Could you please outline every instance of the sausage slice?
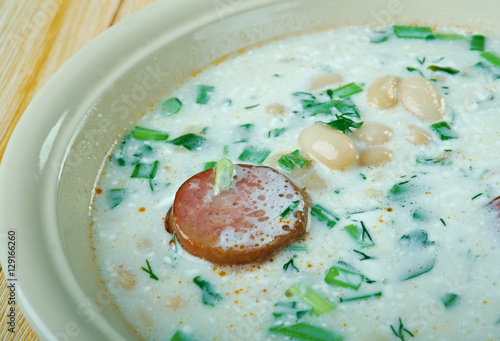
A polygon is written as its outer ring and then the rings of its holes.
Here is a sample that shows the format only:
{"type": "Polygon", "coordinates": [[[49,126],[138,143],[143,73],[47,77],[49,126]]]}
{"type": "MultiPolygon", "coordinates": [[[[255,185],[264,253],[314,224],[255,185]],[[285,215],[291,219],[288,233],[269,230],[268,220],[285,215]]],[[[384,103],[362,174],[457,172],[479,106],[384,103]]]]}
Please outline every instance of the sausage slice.
{"type": "Polygon", "coordinates": [[[204,258],[216,264],[243,264],[265,260],[277,250],[286,246],[302,236],[306,231],[308,224],[309,204],[303,192],[288,178],[270,167],[245,165],[236,165],[230,189],[214,195],[215,168],[208,169],[195,175],[182,184],[176,194],[174,202],[165,219],[166,230],[170,233],[176,232],[178,242],[190,254],[204,258]]]}

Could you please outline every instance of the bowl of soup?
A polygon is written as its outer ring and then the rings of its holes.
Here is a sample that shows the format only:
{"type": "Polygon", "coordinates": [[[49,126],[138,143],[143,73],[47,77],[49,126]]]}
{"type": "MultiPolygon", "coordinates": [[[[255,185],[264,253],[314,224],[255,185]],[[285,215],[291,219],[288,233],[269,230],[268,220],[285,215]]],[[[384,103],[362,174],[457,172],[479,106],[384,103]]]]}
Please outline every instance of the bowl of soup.
{"type": "Polygon", "coordinates": [[[292,340],[472,339],[496,340],[500,332],[498,259],[500,255],[499,213],[500,163],[495,156],[500,135],[498,108],[500,45],[493,1],[476,4],[462,2],[358,1],[343,3],[319,1],[187,1],[175,3],[157,3],[110,29],[84,48],[54,75],[28,108],[11,139],[0,170],[0,218],[4,243],[15,242],[15,254],[1,254],[7,279],[15,282],[18,302],[41,339],[292,340]]]}

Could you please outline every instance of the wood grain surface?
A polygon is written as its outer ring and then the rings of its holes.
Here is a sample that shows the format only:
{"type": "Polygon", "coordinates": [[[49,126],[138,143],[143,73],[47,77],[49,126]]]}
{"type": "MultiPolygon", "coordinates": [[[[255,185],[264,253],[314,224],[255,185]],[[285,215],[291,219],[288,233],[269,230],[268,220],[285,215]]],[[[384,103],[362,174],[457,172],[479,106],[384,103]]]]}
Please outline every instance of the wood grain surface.
{"type": "MultiPolygon", "coordinates": [[[[140,9],[154,2],[154,0],[0,0],[0,163],[10,137],[19,119],[34,96],[54,73],[61,66],[84,45],[112,25],[140,9]]],[[[0,340],[39,340],[16,305],[16,326],[14,334],[8,330],[8,312],[11,306],[7,303],[9,292],[3,271],[0,275],[0,340]]],[[[0,249],[5,252],[3,244],[0,249]]]]}

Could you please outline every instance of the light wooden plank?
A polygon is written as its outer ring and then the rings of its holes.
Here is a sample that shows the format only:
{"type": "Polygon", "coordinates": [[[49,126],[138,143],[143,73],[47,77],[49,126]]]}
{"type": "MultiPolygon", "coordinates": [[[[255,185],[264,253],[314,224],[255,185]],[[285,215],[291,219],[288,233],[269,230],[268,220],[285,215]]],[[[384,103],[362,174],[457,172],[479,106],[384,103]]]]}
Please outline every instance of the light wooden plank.
{"type": "MultiPolygon", "coordinates": [[[[7,0],[0,3],[0,104],[0,161],[3,155],[8,140],[17,122],[33,97],[57,69],[84,45],[108,27],[154,1],[150,0],[37,0],[7,0]]],[[[7,282],[2,271],[0,277],[0,340],[39,340],[19,310],[16,311],[16,334],[8,332],[7,317],[9,308],[7,282]]],[[[0,249],[3,253],[5,248],[1,245],[0,249]]]]}

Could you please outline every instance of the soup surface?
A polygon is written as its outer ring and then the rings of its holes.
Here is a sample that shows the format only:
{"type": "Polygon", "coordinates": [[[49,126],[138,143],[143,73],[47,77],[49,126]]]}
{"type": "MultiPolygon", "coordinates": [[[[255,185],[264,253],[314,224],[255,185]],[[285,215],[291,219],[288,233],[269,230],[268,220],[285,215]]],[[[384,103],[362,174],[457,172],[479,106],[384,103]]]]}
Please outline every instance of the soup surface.
{"type": "Polygon", "coordinates": [[[393,26],[384,28],[349,27],[289,38],[256,48],[203,70],[159,103],[111,152],[98,183],[93,208],[93,245],[101,275],[125,319],[144,339],[245,340],[303,339],[310,340],[499,340],[500,331],[500,252],[499,211],[494,200],[500,193],[500,95],[500,60],[494,51],[500,52],[500,40],[457,29],[430,29],[393,26]],[[179,187],[190,177],[215,165],[223,157],[240,164],[269,166],[284,174],[308,195],[311,207],[307,234],[264,261],[243,265],[217,265],[187,253],[165,227],[164,220],[179,187]]]}

